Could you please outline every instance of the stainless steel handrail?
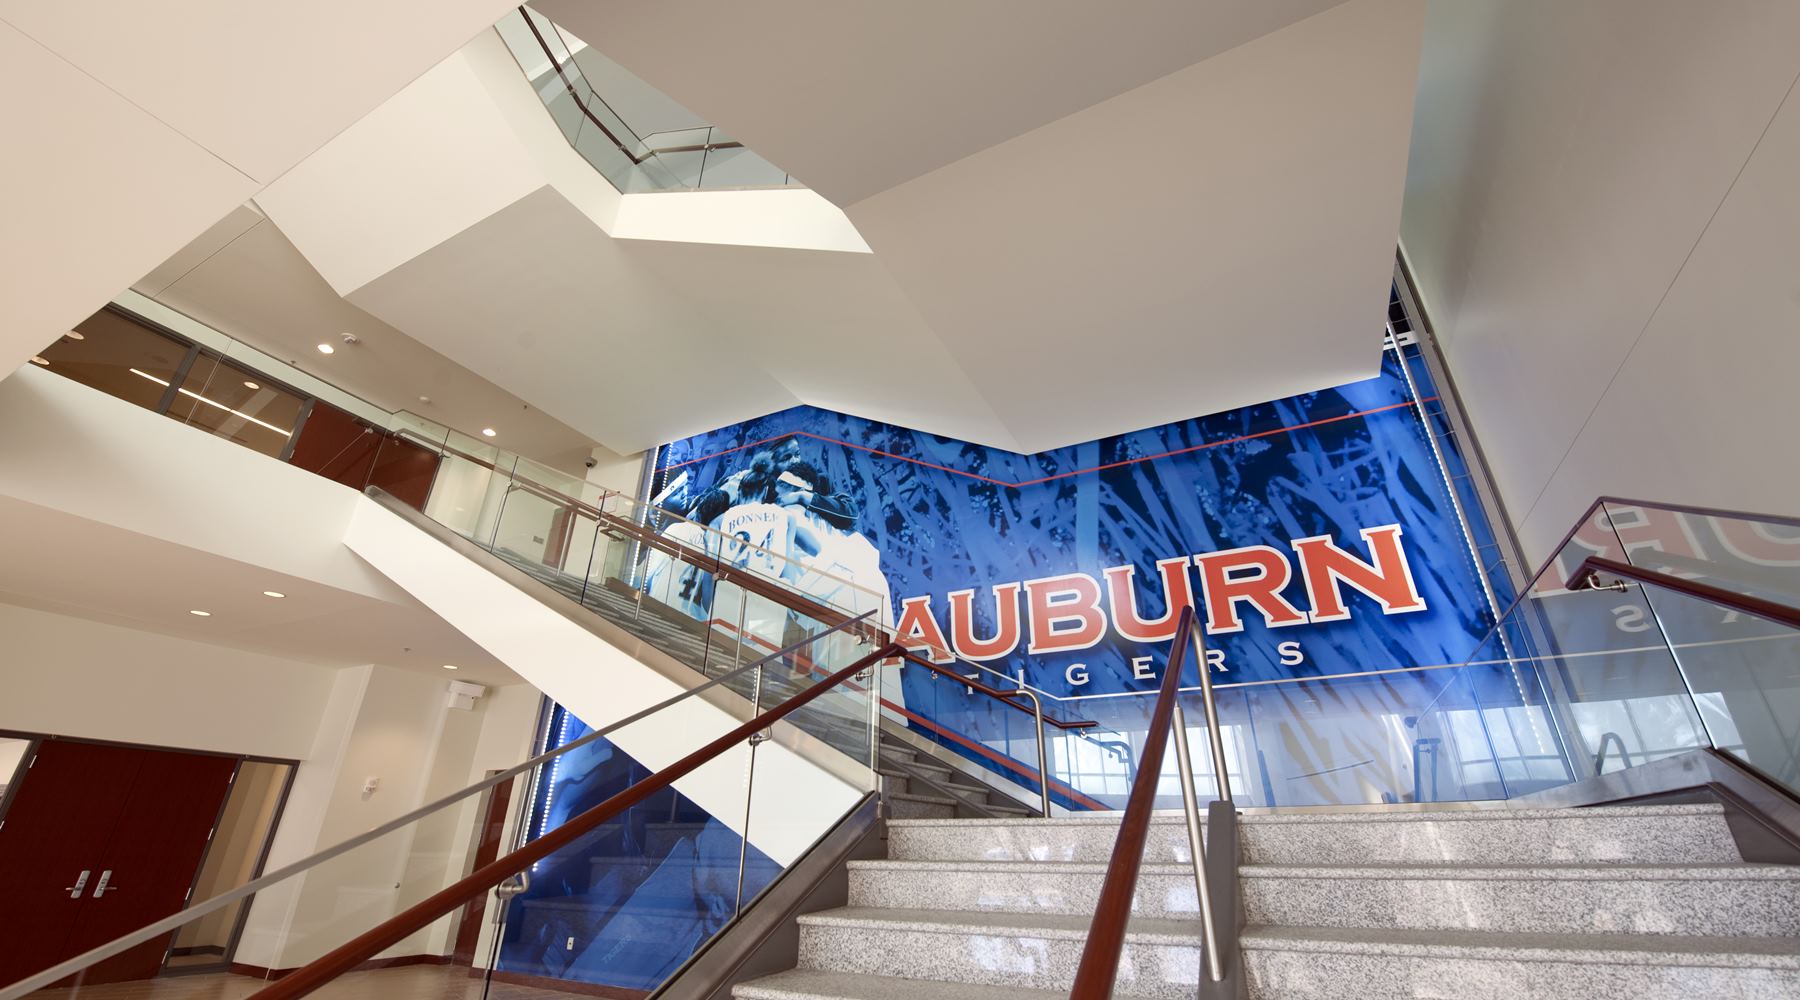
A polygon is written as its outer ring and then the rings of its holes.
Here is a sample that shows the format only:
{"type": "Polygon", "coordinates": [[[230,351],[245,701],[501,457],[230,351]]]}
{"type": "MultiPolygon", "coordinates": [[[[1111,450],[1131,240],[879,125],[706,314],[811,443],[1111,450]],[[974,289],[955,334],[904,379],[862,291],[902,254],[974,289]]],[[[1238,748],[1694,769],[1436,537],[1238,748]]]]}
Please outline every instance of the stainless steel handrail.
{"type": "MultiPolygon", "coordinates": [[[[1192,868],[1202,922],[1208,976],[1215,984],[1225,981],[1225,971],[1211,889],[1208,878],[1199,804],[1194,784],[1193,768],[1184,713],[1178,695],[1173,706],[1172,731],[1192,868]]],[[[1232,800],[1209,663],[1206,656],[1204,627],[1196,623],[1192,631],[1203,705],[1209,737],[1218,800],[1229,805],[1232,800]]]]}

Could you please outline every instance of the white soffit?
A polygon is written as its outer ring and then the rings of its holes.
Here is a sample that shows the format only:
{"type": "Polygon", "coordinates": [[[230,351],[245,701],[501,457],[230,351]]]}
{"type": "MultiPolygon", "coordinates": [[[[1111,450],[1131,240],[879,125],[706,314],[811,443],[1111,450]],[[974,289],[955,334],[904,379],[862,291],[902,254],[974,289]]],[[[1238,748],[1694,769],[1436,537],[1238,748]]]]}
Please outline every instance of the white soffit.
{"type": "Polygon", "coordinates": [[[316,269],[341,294],[347,294],[544,185],[542,172],[513,133],[466,58],[453,54],[264,190],[257,203],[305,253],[316,269]]]}
{"type": "MultiPolygon", "coordinates": [[[[923,0],[906,3],[843,3],[830,0],[781,0],[753,5],[722,0],[539,0],[533,7],[842,207],[1333,6],[1340,0],[1138,0],[1125,6],[1082,0],[923,0]]],[[[1085,157],[1096,184],[1123,165],[1116,157],[1069,149],[1066,155],[1085,157]]]]}
{"type": "Polygon", "coordinates": [[[780,410],[799,401],[765,369],[755,343],[720,350],[718,330],[692,300],[628,254],[631,241],[614,240],[552,187],[542,188],[356,290],[349,301],[403,330],[415,331],[420,340],[622,454],[639,451],[678,431],[697,432],[715,426],[710,414],[731,413],[738,418],[780,410]]]}
{"type": "Polygon", "coordinates": [[[271,221],[246,208],[236,212],[177,256],[182,269],[160,269],[135,286],[137,290],[201,323],[285,361],[307,373],[388,411],[406,410],[469,434],[488,426],[500,430],[495,444],[534,459],[564,468],[588,454],[594,441],[340,297],[271,221]],[[348,332],[360,341],[327,357],[316,352],[315,344],[336,340],[348,332]],[[193,247],[213,248],[202,257],[193,247]]]}
{"type": "Polygon", "coordinates": [[[517,677],[466,636],[414,601],[401,605],[282,574],[163,539],[0,496],[0,541],[9,557],[0,563],[0,602],[334,668],[377,662],[487,684],[517,683],[517,677]],[[264,596],[265,589],[285,594],[280,600],[264,596]],[[189,614],[194,609],[210,611],[206,618],[189,614]],[[460,668],[454,674],[442,668],[447,662],[460,668]]]}
{"type": "MultiPolygon", "coordinates": [[[[1423,0],[1353,0],[1340,4],[1205,7],[1244,36],[1230,46],[1185,49],[1178,65],[1122,93],[1064,89],[1025,109],[982,91],[1011,117],[982,135],[1013,136],[851,205],[847,215],[873,254],[791,249],[797,239],[744,239],[761,247],[699,243],[697,228],[719,228],[725,199],[795,200],[812,192],[669,193],[627,196],[597,213],[584,187],[606,182],[556,165],[537,128],[550,119],[491,34],[452,58],[489,94],[489,104],[428,128],[433,155],[395,152],[392,137],[421,132],[416,122],[356,135],[393,109],[441,121],[443,103],[402,97],[278,185],[261,203],[307,256],[354,304],[621,453],[805,402],[1011,450],[1035,451],[1362,379],[1376,372],[1405,165],[1423,0]],[[369,219],[423,213],[445,184],[453,191],[423,230],[356,238],[369,219]],[[1287,13],[1269,31],[1246,28],[1277,8],[1287,13]],[[503,160],[497,181],[473,167],[503,160]],[[407,204],[369,208],[382,192],[407,204]],[[440,155],[445,141],[480,154],[440,155]]],[[[876,141],[891,97],[864,73],[849,73],[831,87],[867,110],[841,138],[848,145],[876,141]]],[[[756,104],[780,112],[790,80],[777,58],[733,83],[756,104]]],[[[1134,45],[1172,60],[1135,22],[1087,43],[1115,56],[1134,45]]],[[[939,23],[922,64],[955,63],[961,45],[939,23]]],[[[649,81],[683,97],[680,60],[649,81]]],[[[1095,80],[1139,80],[1103,59],[1095,80]]],[[[732,19],[704,22],[702,50],[732,19]]],[[[1007,53],[1045,72],[1042,52],[1007,53]]],[[[1067,25],[1088,25],[1089,14],[1066,7],[1067,25]]],[[[766,35],[792,26],[778,18],[758,23],[766,35]]],[[[720,125],[758,145],[732,120],[720,125]]],[[[756,35],[729,42],[756,49],[756,35]]],[[[784,109],[802,119],[811,104],[784,109]]]]}
{"type": "Polygon", "coordinates": [[[1354,0],[883,192],[848,209],[861,232],[1025,451],[1034,451],[1302,393],[1375,375],[1404,181],[1422,8],[1419,0],[1354,0]]]}
{"type": "Polygon", "coordinates": [[[9,370],[158,265],[267,183],[493,22],[513,6],[509,0],[451,0],[370,4],[333,0],[302,4],[241,3],[219,0],[119,3],[102,0],[0,0],[0,118],[6,122],[9,155],[0,159],[0,184],[9,192],[0,255],[0,310],[9,323],[0,337],[0,370],[9,370]]]}
{"type": "Polygon", "coordinates": [[[0,237],[0,314],[7,319],[0,333],[0,371],[11,371],[252,194],[256,183],[18,31],[0,22],[0,119],[5,120],[7,152],[0,156],[0,190],[5,191],[5,222],[0,237]]]}
{"type": "Polygon", "coordinates": [[[0,0],[0,17],[169,126],[263,184],[270,181],[516,6],[506,0],[436,0],[430,3],[365,3],[352,0],[312,0],[306,3],[247,3],[234,0],[160,0],[154,3],[120,3],[107,0],[0,0]]]}

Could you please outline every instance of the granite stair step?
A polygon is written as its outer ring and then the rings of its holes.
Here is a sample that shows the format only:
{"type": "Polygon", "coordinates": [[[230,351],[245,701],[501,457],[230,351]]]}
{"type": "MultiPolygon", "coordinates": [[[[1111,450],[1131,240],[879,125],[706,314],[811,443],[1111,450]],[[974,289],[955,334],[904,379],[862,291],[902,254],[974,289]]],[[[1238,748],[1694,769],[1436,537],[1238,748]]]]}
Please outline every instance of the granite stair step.
{"type": "Polygon", "coordinates": [[[1624,935],[1501,934],[1463,931],[1372,931],[1303,927],[1247,927],[1241,938],[1245,975],[1251,1000],[1415,1000],[1419,998],[1454,998],[1458,1000],[1689,1000],[1696,996],[1729,997],[1738,1000],[1789,1000],[1800,995],[1800,941],[1793,938],[1624,935]]]}
{"type": "MultiPolygon", "coordinates": [[[[1358,862],[1385,863],[1727,863],[1741,860],[1720,805],[1606,807],[1583,809],[1471,809],[1417,813],[1331,812],[1244,814],[1240,828],[1242,860],[1252,863],[1289,864],[1358,862]]],[[[909,859],[1106,861],[1110,856],[1118,824],[1117,815],[946,825],[920,820],[890,825],[890,856],[909,859]]],[[[1144,857],[1150,861],[1185,861],[1189,855],[1181,813],[1165,810],[1154,815],[1144,857]]]]}
{"type": "Polygon", "coordinates": [[[911,759],[901,761],[897,766],[922,772],[931,779],[942,782],[951,782],[956,772],[950,766],[932,761],[928,759],[915,756],[911,759]]]}
{"type": "Polygon", "coordinates": [[[890,791],[883,796],[888,815],[896,819],[929,818],[951,819],[957,817],[957,810],[962,804],[954,798],[932,794],[890,791]]]}
{"type": "MultiPolygon", "coordinates": [[[[740,1000],[917,1000],[928,997],[934,1000],[1066,1000],[1067,992],[1006,986],[954,983],[885,976],[861,975],[817,970],[799,969],[736,985],[732,995],[740,1000]]],[[[1115,994],[1114,1000],[1134,1000],[1127,996],[1115,994]]]]}
{"type": "Polygon", "coordinates": [[[1509,933],[1536,932],[1578,934],[1631,933],[1663,935],[1800,936],[1800,866],[1733,864],[1691,865],[1384,865],[1240,866],[1244,918],[1248,924],[1406,930],[1476,930],[1509,933]]]}
{"type": "Polygon", "coordinates": [[[1246,815],[1242,826],[1243,860],[1250,863],[1415,862],[1472,862],[1494,864],[1571,863],[1728,863],[1742,860],[1720,804],[1617,806],[1578,809],[1474,809],[1422,812],[1297,812],[1246,815]]]}
{"type": "Polygon", "coordinates": [[[916,759],[920,756],[919,751],[905,745],[890,741],[884,738],[880,744],[880,753],[884,756],[890,756],[909,761],[916,759]]]}
{"type": "MultiPolygon", "coordinates": [[[[1109,860],[1118,829],[1119,819],[1115,816],[960,820],[930,818],[900,819],[889,821],[889,856],[893,859],[959,861],[1059,861],[1104,863],[1109,860]]],[[[1179,813],[1154,816],[1144,854],[1146,862],[1186,861],[1189,856],[1184,822],[1179,813]]]]}
{"type": "MultiPolygon", "coordinates": [[[[1107,866],[1102,863],[1031,862],[950,862],[873,859],[848,862],[849,902],[851,906],[964,911],[1091,915],[1095,910],[1107,866]]],[[[1185,863],[1149,863],[1141,867],[1132,909],[1133,916],[1183,920],[1198,920],[1198,905],[1192,867],[1185,863]]]]}
{"type": "MultiPolygon", "coordinates": [[[[882,976],[1068,992],[1092,922],[1090,915],[979,913],[936,910],[849,907],[800,916],[800,968],[868,976],[882,976]]],[[[1198,926],[1195,922],[1139,918],[1131,921],[1116,983],[1118,994],[1155,1000],[1191,1000],[1198,979],[1200,955],[1198,926]]],[[[939,996],[927,990],[913,996],[939,996]]]]}

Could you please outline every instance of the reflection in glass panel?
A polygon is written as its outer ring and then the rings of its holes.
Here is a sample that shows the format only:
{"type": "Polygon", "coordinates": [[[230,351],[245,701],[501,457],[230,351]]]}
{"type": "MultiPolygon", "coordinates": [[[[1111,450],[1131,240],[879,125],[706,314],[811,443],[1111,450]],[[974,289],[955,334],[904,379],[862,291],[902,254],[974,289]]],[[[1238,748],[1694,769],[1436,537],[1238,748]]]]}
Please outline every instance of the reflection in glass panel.
{"type": "Polygon", "coordinates": [[[188,345],[109,310],[102,310],[78,325],[74,330],[40,353],[52,372],[147,408],[157,409],[189,350],[188,345]]]}
{"type": "Polygon", "coordinates": [[[197,357],[179,386],[168,415],[276,458],[287,450],[304,405],[302,397],[266,383],[263,376],[237,366],[208,351],[197,357]]]}
{"type": "Polygon", "coordinates": [[[7,787],[15,775],[25,764],[24,758],[31,745],[31,741],[27,739],[6,737],[0,737],[0,802],[4,802],[7,787]]]}
{"type": "MultiPolygon", "coordinates": [[[[739,900],[753,897],[779,873],[781,866],[736,831],[744,826],[746,747],[703,767],[687,787],[712,789],[712,810],[674,789],[662,790],[532,867],[530,887],[509,905],[495,963],[496,978],[541,977],[607,988],[609,996],[656,988],[737,911],[739,900]]],[[[527,839],[534,839],[652,774],[620,746],[643,737],[628,727],[560,757],[537,787],[528,808],[527,839]]],[[[592,732],[577,718],[559,706],[550,719],[551,746],[563,746],[592,732]]],[[[690,736],[696,746],[717,733],[704,726],[690,736]]],[[[637,724],[648,729],[670,725],[661,717],[637,724]]]]}

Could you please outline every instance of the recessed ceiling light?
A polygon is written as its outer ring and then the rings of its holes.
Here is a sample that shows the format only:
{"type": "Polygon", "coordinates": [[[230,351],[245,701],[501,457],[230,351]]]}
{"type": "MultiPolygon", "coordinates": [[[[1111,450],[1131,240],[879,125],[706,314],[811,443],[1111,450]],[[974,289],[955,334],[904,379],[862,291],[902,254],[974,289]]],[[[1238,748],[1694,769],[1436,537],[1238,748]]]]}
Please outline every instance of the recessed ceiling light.
{"type": "Polygon", "coordinates": [[[255,382],[246,380],[242,383],[246,389],[257,390],[261,387],[255,382]]]}
{"type": "Polygon", "coordinates": [[[497,432],[492,428],[483,428],[481,432],[484,436],[491,437],[496,436],[497,432]]]}
{"type": "Polygon", "coordinates": [[[70,331],[65,335],[70,339],[77,341],[81,341],[86,339],[84,334],[78,331],[70,331]]]}
{"type": "Polygon", "coordinates": [[[334,353],[335,349],[333,346],[327,343],[321,343],[317,345],[317,349],[320,353],[328,355],[334,353]]]}
{"type": "Polygon", "coordinates": [[[210,617],[212,613],[208,611],[195,609],[188,612],[191,615],[199,617],[210,617]]]}
{"type": "Polygon", "coordinates": [[[444,664],[443,668],[447,670],[455,670],[459,669],[456,665],[444,664]]]}
{"type": "Polygon", "coordinates": [[[263,595],[272,598],[283,598],[286,596],[284,593],[272,591],[264,591],[263,595]]]}
{"type": "Polygon", "coordinates": [[[34,355],[30,360],[33,363],[42,366],[49,366],[49,362],[41,356],[34,355]]]}

